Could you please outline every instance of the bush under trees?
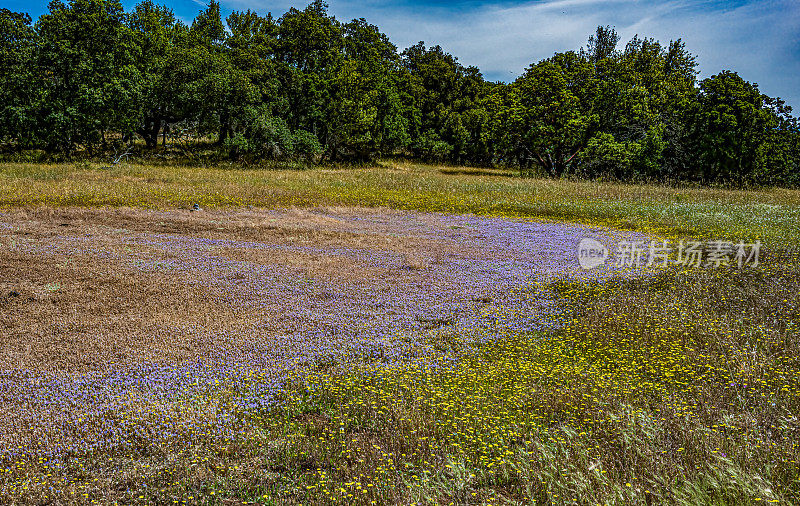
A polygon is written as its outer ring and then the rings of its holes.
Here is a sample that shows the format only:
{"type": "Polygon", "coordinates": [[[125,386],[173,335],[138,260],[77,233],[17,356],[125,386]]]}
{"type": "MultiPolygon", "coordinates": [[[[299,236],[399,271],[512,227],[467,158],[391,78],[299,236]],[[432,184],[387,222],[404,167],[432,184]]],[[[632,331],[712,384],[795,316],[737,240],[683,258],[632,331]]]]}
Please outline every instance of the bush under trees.
{"type": "Polygon", "coordinates": [[[635,37],[621,48],[615,30],[600,26],[585,48],[564,52],[532,65],[513,83],[487,82],[476,67],[466,67],[439,46],[428,47],[421,42],[400,52],[377,27],[359,19],[344,23],[329,15],[325,4],[318,0],[301,10],[293,8],[280,17],[235,11],[223,21],[217,1],[212,0],[188,26],[175,18],[170,9],[144,0],[127,13],[118,0],[56,0],[36,22],[27,14],[0,9],[0,146],[5,151],[37,149],[66,156],[81,150],[90,154],[139,139],[146,149],[155,150],[178,130],[217,144],[220,153],[235,159],[372,160],[380,156],[400,154],[438,162],[518,167],[522,172],[553,176],[712,183],[800,185],[800,127],[789,106],[728,70],[698,82],[696,60],[679,39],[664,45],[652,39],[635,37]]]}

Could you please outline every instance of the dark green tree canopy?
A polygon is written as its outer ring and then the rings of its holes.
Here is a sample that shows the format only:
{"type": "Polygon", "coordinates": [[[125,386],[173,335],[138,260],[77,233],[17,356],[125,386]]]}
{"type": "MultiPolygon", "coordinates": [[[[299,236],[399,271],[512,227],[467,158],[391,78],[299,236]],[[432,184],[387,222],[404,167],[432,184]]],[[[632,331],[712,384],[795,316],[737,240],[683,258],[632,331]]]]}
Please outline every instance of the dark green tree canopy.
{"type": "Polygon", "coordinates": [[[575,177],[746,184],[800,184],[798,121],[783,101],[765,95],[733,71],[723,71],[698,83],[697,61],[679,38],[666,44],[638,35],[623,44],[613,26],[599,26],[584,48],[557,53],[531,65],[512,84],[486,82],[478,68],[465,66],[440,46],[419,43],[400,51],[378,27],[361,18],[344,23],[329,14],[327,5],[320,0],[277,16],[237,10],[223,20],[218,0],[211,0],[188,26],[177,20],[169,8],[144,0],[126,12],[118,0],[55,0],[34,24],[30,16],[0,8],[0,147],[7,152],[40,148],[52,153],[99,152],[121,144],[139,143],[148,151],[187,139],[214,146],[220,156],[249,160],[294,158],[365,161],[384,155],[411,156],[434,161],[515,167],[525,173],[575,177]]]}

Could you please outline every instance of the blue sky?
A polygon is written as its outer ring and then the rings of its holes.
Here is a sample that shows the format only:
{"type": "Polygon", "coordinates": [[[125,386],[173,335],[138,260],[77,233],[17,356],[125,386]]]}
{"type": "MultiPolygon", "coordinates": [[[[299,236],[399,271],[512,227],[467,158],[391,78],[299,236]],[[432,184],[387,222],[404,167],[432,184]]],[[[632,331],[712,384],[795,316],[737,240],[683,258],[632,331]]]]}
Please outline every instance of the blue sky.
{"type": "MultiPolygon", "coordinates": [[[[735,70],[747,80],[757,82],[763,93],[782,98],[800,112],[800,0],[743,0],[731,1],[709,0],[609,0],[457,1],[435,0],[430,1],[404,0],[393,2],[377,0],[329,0],[330,12],[342,21],[361,16],[380,27],[401,49],[423,39],[429,45],[438,44],[459,58],[463,64],[478,66],[489,80],[511,81],[530,63],[549,56],[555,52],[580,48],[598,24],[614,26],[621,35],[623,44],[635,34],[656,38],[664,42],[681,37],[689,50],[698,55],[702,76],[709,76],[724,69],[735,70]]],[[[302,8],[307,2],[260,0],[221,0],[224,11],[251,9],[263,14],[271,11],[277,18],[291,6],[302,8]]],[[[163,0],[180,18],[189,22],[204,4],[204,0],[163,0]]],[[[30,12],[34,17],[47,10],[47,0],[0,0],[0,7],[30,12]]],[[[127,8],[136,1],[122,0],[127,8]]]]}

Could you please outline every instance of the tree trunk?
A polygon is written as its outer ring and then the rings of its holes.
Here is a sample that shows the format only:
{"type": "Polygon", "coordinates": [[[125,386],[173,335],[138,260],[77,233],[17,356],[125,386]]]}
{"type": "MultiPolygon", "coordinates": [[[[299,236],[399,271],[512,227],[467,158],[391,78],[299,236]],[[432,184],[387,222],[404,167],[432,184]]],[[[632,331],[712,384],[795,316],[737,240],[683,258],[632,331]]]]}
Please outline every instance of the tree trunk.
{"type": "Polygon", "coordinates": [[[227,139],[231,130],[230,125],[230,116],[226,114],[220,117],[220,127],[219,131],[217,144],[222,146],[227,139]]]}
{"type": "Polygon", "coordinates": [[[147,149],[155,149],[157,146],[159,133],[161,125],[161,119],[150,118],[144,121],[145,123],[137,132],[145,141],[147,149]]]}

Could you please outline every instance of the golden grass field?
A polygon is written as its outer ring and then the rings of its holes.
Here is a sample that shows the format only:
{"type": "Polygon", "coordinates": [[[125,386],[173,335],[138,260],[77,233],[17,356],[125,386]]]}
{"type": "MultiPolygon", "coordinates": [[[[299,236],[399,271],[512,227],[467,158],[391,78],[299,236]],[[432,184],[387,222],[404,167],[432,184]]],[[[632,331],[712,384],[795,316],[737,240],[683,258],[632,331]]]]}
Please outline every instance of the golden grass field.
{"type": "Polygon", "coordinates": [[[800,502],[800,267],[798,257],[800,190],[732,190],[520,178],[502,170],[427,165],[387,160],[374,167],[293,170],[124,164],[107,170],[90,164],[0,164],[0,503],[7,504],[795,504],[800,502]],[[590,275],[577,268],[574,247],[583,235],[605,241],[691,238],[762,241],[759,266],[631,269],[609,266],[590,275]]]}
{"type": "Polygon", "coordinates": [[[196,202],[204,207],[234,207],[253,206],[270,208],[296,206],[341,205],[374,207],[576,221],[625,228],[660,230],[679,235],[697,235],[745,239],[794,245],[800,236],[800,191],[783,189],[733,190],[710,188],[675,188],[662,186],[519,178],[504,170],[426,165],[401,161],[386,161],[375,167],[363,168],[288,170],[242,168],[237,166],[209,168],[187,166],[123,164],[112,168],[103,168],[98,164],[0,164],[0,207],[31,206],[69,207],[126,206],[149,208],[187,208],[196,202]]]}

